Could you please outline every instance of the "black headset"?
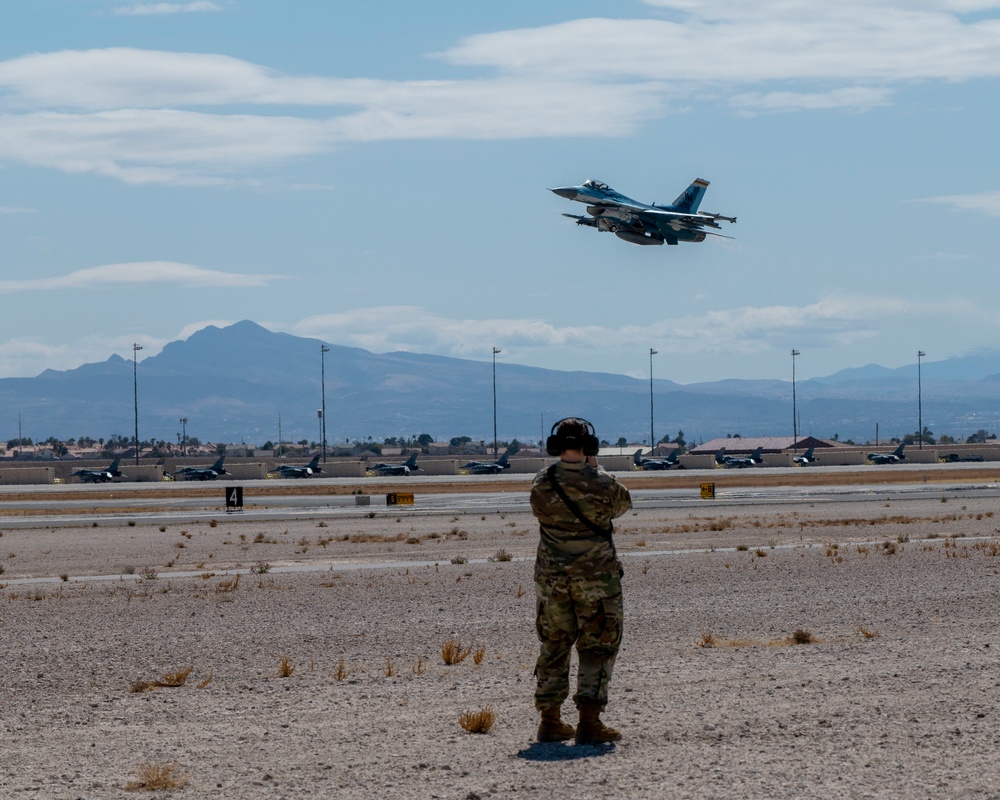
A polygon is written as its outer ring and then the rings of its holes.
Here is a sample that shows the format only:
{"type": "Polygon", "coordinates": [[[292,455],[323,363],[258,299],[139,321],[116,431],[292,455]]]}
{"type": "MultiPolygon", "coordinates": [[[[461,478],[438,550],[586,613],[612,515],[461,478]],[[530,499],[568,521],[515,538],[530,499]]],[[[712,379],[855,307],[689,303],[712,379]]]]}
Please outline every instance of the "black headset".
{"type": "Polygon", "coordinates": [[[570,449],[581,449],[586,456],[597,456],[600,446],[594,427],[589,421],[578,417],[571,417],[558,420],[552,427],[546,442],[546,452],[551,456],[560,456],[563,451],[570,449]],[[563,422],[574,421],[579,423],[585,427],[587,432],[582,436],[582,442],[575,436],[556,435],[556,430],[563,422]]]}

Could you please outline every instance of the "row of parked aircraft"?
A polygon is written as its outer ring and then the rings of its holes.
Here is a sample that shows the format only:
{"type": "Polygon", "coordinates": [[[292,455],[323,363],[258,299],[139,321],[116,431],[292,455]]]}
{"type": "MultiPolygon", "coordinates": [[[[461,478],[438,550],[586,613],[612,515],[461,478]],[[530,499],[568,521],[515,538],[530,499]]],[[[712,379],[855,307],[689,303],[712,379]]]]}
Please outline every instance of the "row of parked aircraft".
{"type": "MultiPolygon", "coordinates": [[[[225,456],[221,456],[213,465],[206,467],[183,467],[168,475],[175,480],[213,480],[228,473],[224,468],[225,456]]],[[[646,470],[684,469],[678,458],[680,450],[676,448],[664,458],[643,458],[641,448],[634,453],[633,463],[636,468],[646,470]]],[[[762,448],[758,448],[748,456],[728,455],[723,447],[715,455],[715,464],[727,468],[747,468],[763,464],[762,448]]],[[[106,469],[78,469],[71,475],[89,483],[109,482],[116,478],[126,477],[119,469],[120,458],[115,458],[106,469]]],[[[280,465],[269,472],[284,478],[307,478],[323,473],[318,454],[306,465],[280,465]]],[[[396,464],[379,462],[367,467],[366,471],[381,476],[406,476],[419,468],[416,463],[418,453],[412,453],[406,462],[396,464]]],[[[510,468],[509,454],[505,452],[495,461],[470,461],[460,468],[474,475],[498,474],[510,468]]],[[[888,464],[897,463],[905,459],[904,450],[905,444],[901,444],[891,453],[869,453],[866,458],[874,464],[888,464]]],[[[797,455],[792,458],[793,463],[804,465],[812,464],[819,460],[814,454],[814,448],[810,447],[801,455],[797,455]]]]}
{"type": "MultiPolygon", "coordinates": [[[[634,453],[633,460],[634,466],[643,470],[657,470],[682,469],[685,467],[678,461],[679,449],[675,449],[665,458],[643,458],[641,448],[634,453]]],[[[757,466],[763,463],[762,448],[758,448],[748,456],[728,455],[723,447],[715,453],[715,464],[727,468],[747,468],[757,466]]],[[[905,444],[901,444],[891,453],[869,453],[866,458],[874,464],[886,464],[897,463],[905,459],[903,452],[905,444]]],[[[792,463],[806,465],[819,462],[814,453],[815,447],[810,447],[803,454],[793,456],[792,463]]]]}

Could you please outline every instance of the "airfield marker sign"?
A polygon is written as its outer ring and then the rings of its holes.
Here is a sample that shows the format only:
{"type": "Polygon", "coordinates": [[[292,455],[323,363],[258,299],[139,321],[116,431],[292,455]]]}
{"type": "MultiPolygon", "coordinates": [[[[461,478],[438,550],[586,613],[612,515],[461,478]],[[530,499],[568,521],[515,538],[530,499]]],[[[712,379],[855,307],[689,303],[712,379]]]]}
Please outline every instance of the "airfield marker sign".
{"type": "Polygon", "coordinates": [[[227,512],[243,511],[243,486],[234,486],[232,487],[227,487],[225,491],[225,506],[227,512]]]}

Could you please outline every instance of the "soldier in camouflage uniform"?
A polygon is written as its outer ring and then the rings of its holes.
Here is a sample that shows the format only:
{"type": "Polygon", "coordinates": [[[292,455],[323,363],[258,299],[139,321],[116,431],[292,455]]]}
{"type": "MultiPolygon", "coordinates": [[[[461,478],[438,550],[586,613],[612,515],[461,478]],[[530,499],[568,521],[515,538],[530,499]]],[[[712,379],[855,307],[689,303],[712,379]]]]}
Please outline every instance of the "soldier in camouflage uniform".
{"type": "Polygon", "coordinates": [[[535,704],[543,717],[538,732],[538,741],[562,741],[575,736],[578,744],[617,741],[619,732],[602,724],[599,717],[607,702],[608,686],[621,641],[623,615],[621,577],[623,572],[612,541],[613,521],[633,506],[627,489],[596,464],[597,440],[591,425],[583,420],[572,418],[557,422],[547,443],[548,453],[561,456],[558,462],[535,475],[530,496],[532,509],[540,524],[540,538],[535,569],[537,634],[542,645],[535,672],[537,680],[535,704]],[[561,721],[561,706],[568,696],[571,652],[575,643],[578,652],[579,666],[574,701],[580,711],[580,725],[575,729],[561,721]]]}

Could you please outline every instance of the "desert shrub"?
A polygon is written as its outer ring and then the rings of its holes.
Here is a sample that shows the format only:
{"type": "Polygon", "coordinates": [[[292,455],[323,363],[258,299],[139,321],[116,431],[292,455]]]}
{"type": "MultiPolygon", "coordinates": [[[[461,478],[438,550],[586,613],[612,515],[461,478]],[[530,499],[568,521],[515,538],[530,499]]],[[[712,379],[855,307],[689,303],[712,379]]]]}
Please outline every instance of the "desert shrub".
{"type": "Polygon", "coordinates": [[[147,763],[136,768],[135,772],[137,780],[130,782],[124,787],[125,791],[152,791],[172,789],[182,787],[187,781],[187,776],[180,772],[179,767],[176,763],[162,765],[147,763]]]}
{"type": "Polygon", "coordinates": [[[487,706],[477,711],[465,710],[459,718],[459,723],[462,728],[471,733],[484,734],[490,730],[495,720],[495,715],[492,706],[487,706]]]}
{"type": "Polygon", "coordinates": [[[446,665],[455,665],[460,663],[466,659],[472,650],[472,645],[463,648],[460,640],[450,638],[441,645],[441,655],[443,660],[446,665]]]}
{"type": "Polygon", "coordinates": [[[803,629],[796,629],[792,634],[789,641],[794,644],[801,645],[815,643],[817,640],[810,632],[803,629]]]}

